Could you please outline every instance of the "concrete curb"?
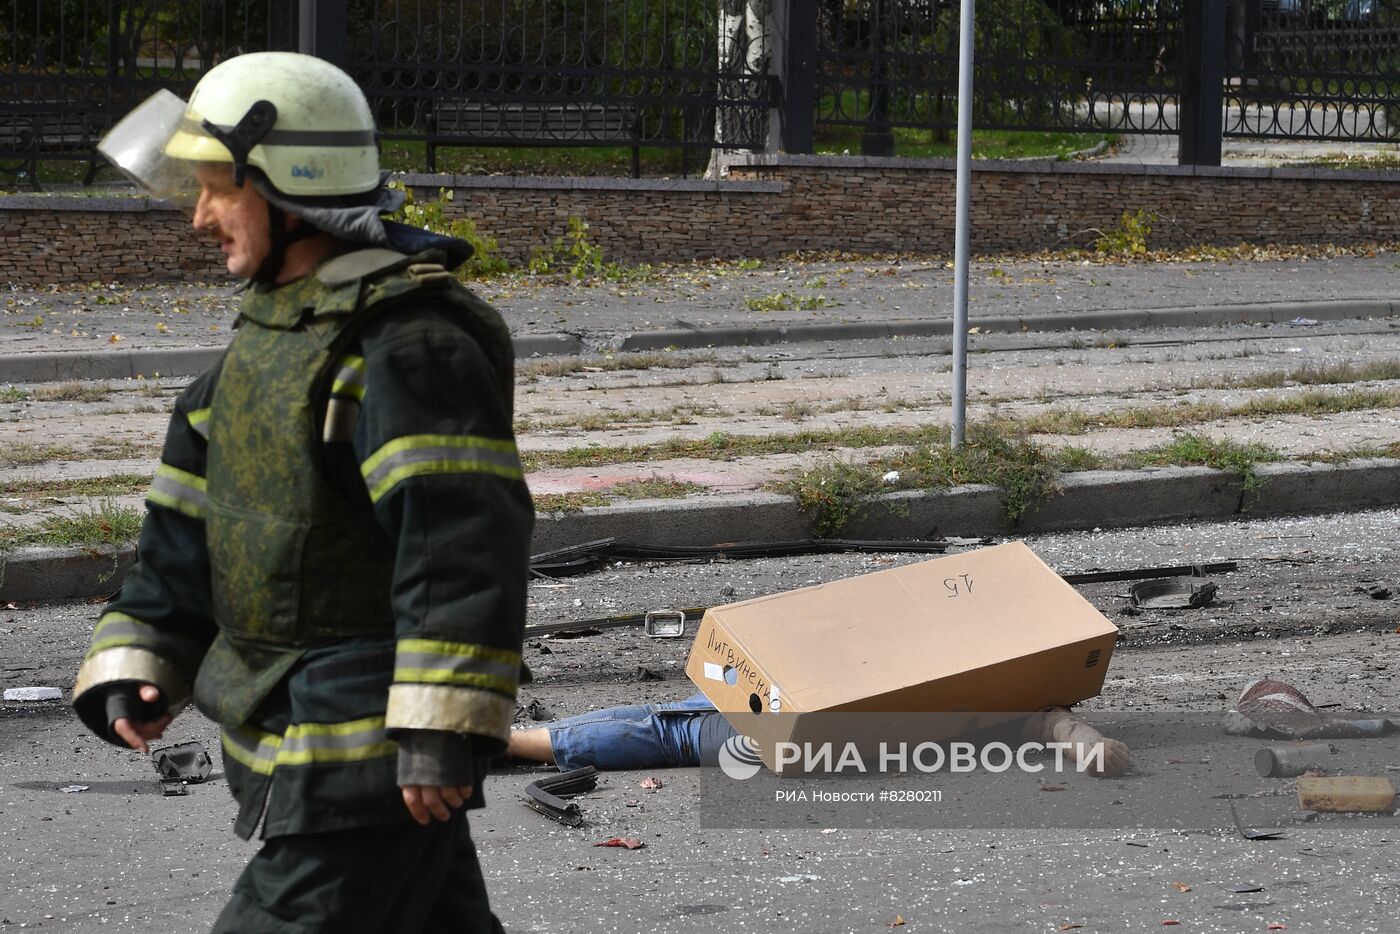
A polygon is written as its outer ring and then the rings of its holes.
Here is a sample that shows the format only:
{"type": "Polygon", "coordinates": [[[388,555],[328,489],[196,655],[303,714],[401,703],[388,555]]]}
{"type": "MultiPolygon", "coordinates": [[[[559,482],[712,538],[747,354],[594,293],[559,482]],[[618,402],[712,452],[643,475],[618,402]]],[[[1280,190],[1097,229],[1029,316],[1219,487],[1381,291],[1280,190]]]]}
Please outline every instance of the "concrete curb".
{"type": "MultiPolygon", "coordinates": [[[[158,349],[108,352],[59,352],[0,355],[0,383],[37,383],[69,380],[150,378],[157,376],[196,376],[210,369],[224,353],[225,346],[158,349]]],[[[584,350],[583,340],[575,335],[558,334],[554,335],[523,335],[513,340],[517,358],[579,354],[584,350]]]]}
{"type": "Polygon", "coordinates": [[[135,559],[134,545],[78,548],[24,548],[0,558],[0,602],[61,601],[108,594],[118,589],[135,559]]]}
{"type": "MultiPolygon", "coordinates": [[[[1251,324],[1279,324],[1301,319],[1329,321],[1400,316],[1400,301],[1377,298],[1321,301],[1239,304],[1126,311],[1102,311],[1039,316],[985,316],[970,321],[981,333],[1059,332],[1251,324]]],[[[655,330],[626,335],[613,345],[623,352],[833,341],[888,339],[898,337],[950,337],[953,330],[951,319],[822,324],[655,330]]],[[[0,354],[0,383],[31,383],[87,379],[121,379],[156,376],[195,376],[209,369],[224,351],[222,346],[103,352],[60,352],[25,354],[0,354]]],[[[583,354],[588,350],[583,337],[573,334],[527,335],[514,337],[516,358],[583,354]]]]}
{"type": "MultiPolygon", "coordinates": [[[[1013,332],[1047,332],[1285,323],[1301,318],[1322,321],[1395,316],[1400,313],[1400,302],[1377,298],[1302,302],[1284,302],[1153,309],[1133,311],[1105,311],[1036,316],[979,316],[969,322],[982,333],[1013,332]]],[[[835,324],[783,325],[748,328],[674,329],[642,332],[625,337],[618,348],[623,351],[636,351],[844,340],[871,340],[898,337],[946,337],[954,332],[951,318],[886,322],[855,322],[835,324]]]]}
{"type": "MultiPolygon", "coordinates": [[[[875,499],[843,534],[870,540],[927,537],[937,535],[1000,536],[1201,521],[1222,521],[1240,516],[1263,517],[1332,512],[1400,505],[1400,459],[1371,459],[1337,465],[1292,463],[1260,465],[1256,470],[1263,484],[1256,493],[1246,495],[1239,474],[1202,467],[1174,467],[1126,471],[1089,471],[1062,476],[1058,491],[1014,523],[1007,519],[999,488],[972,485],[938,492],[902,491],[875,499]]],[[[736,541],[799,539],[813,536],[811,521],[791,498],[775,493],[698,496],[680,500],[646,500],[539,516],[531,549],[537,553],[610,536],[652,544],[712,544],[736,541]]],[[[134,557],[133,547],[86,549],[23,549],[8,558],[0,578],[0,601],[56,601],[110,593],[119,586],[134,557]]]]}

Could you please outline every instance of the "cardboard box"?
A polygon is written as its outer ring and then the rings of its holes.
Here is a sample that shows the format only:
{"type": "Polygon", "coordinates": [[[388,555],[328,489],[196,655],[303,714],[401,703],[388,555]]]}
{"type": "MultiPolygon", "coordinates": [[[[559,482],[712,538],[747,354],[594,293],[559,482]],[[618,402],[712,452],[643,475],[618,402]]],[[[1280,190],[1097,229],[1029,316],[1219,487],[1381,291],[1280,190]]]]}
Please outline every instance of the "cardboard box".
{"type": "Polygon", "coordinates": [[[710,609],[702,619],[685,671],[739,732],[755,739],[770,769],[771,742],[807,740],[802,722],[812,713],[923,712],[980,713],[981,717],[939,718],[945,735],[920,737],[935,742],[961,731],[1009,719],[985,714],[1026,712],[1052,705],[1068,705],[1100,693],[1118,633],[1118,629],[1021,542],[947,556],[899,568],[710,609]]]}

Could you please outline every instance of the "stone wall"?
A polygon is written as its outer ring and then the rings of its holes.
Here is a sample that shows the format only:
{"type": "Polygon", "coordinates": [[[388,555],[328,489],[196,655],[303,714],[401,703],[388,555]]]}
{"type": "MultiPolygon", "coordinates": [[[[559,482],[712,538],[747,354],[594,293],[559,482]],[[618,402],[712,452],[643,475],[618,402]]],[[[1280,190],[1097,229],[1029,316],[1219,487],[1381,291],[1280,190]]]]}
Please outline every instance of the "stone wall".
{"type": "MultiPolygon", "coordinates": [[[[441,187],[454,190],[447,214],[473,218],[480,233],[497,239],[506,258],[522,264],[534,249],[566,234],[570,216],[588,221],[588,239],[610,259],[639,263],[715,257],[773,257],[800,250],[952,252],[955,166],[947,160],[755,155],[733,161],[727,181],[443,176],[411,175],[404,178],[419,198],[434,198],[441,187]]],[[[1154,214],[1150,246],[1383,242],[1400,240],[1400,173],[1319,169],[1257,169],[986,161],[974,166],[972,246],[976,252],[1023,251],[1091,244],[1098,231],[1116,227],[1123,212],[1142,209],[1154,214]]],[[[192,239],[183,216],[167,206],[136,197],[0,196],[0,282],[26,286],[119,279],[128,281],[222,277],[222,256],[213,246],[192,239]]]]}

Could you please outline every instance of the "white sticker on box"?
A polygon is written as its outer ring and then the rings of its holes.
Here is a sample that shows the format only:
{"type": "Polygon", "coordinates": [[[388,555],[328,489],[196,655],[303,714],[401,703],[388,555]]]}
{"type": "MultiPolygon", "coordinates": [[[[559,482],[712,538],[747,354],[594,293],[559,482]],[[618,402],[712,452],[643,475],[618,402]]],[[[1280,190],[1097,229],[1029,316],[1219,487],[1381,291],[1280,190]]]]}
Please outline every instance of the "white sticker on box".
{"type": "Polygon", "coordinates": [[[704,662],[704,675],[707,679],[724,682],[724,672],[722,666],[712,662],[704,662]]]}
{"type": "Polygon", "coordinates": [[[777,685],[774,684],[770,686],[769,706],[771,711],[776,713],[780,711],[782,706],[780,691],[777,685]]]}

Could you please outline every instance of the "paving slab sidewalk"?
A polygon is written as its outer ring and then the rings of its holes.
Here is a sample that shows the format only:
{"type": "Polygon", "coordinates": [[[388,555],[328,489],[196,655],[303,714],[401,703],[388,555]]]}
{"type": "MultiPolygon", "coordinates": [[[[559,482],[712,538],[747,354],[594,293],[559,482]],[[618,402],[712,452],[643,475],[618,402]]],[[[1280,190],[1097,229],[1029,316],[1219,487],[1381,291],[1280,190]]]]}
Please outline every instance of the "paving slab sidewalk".
{"type": "MultiPolygon", "coordinates": [[[[947,332],[951,272],[936,261],[766,264],[754,269],[694,267],[647,285],[585,287],[534,283],[482,287],[503,310],[528,354],[531,341],[574,341],[575,349],[691,347],[740,343],[759,328],[774,341],[864,339],[881,334],[947,332]],[[830,303],[811,310],[753,311],[743,302],[777,295],[822,296],[830,303]],[[548,333],[547,307],[570,332],[548,333]]],[[[1373,256],[1296,256],[1261,262],[1086,265],[1063,262],[980,263],[976,270],[972,323],[981,330],[1048,330],[1295,322],[1303,333],[1314,331],[1309,322],[1377,318],[1396,323],[1400,254],[1380,250],[1373,256]]],[[[916,537],[934,534],[1006,534],[1041,530],[1119,526],[1235,516],[1245,505],[1237,474],[1201,468],[1073,475],[1061,495],[1014,525],[1006,520],[999,491],[989,488],[893,494],[889,503],[872,508],[858,534],[870,537],[916,537]]],[[[79,354],[64,349],[13,353],[20,344],[36,348],[73,347],[71,335],[30,328],[16,338],[12,313],[0,319],[0,385],[24,367],[69,367],[44,379],[173,374],[172,360],[212,358],[220,347],[199,345],[233,313],[221,300],[197,307],[200,285],[127,291],[116,289],[20,295],[24,309],[55,323],[77,320],[122,328],[122,339],[79,354]],[[184,302],[186,313],[155,314],[168,301],[184,302]],[[98,296],[116,297],[123,305],[95,302],[98,296]]],[[[789,497],[756,491],[740,466],[690,498],[627,502],[540,517],[535,551],[613,535],[661,543],[809,537],[812,523],[789,497]]],[[[1286,464],[1266,469],[1268,497],[1249,504],[1253,513],[1266,515],[1361,508],[1400,502],[1400,470],[1393,461],[1332,466],[1286,464]]],[[[119,583],[131,550],[32,551],[8,556],[0,600],[54,599],[105,592],[119,583]]],[[[594,489],[647,473],[636,465],[617,465],[568,477],[550,476],[549,492],[594,489]]],[[[580,431],[572,444],[587,445],[590,432],[580,431]]]]}
{"type": "MultiPolygon", "coordinates": [[[[520,356],[715,346],[947,334],[951,332],[953,272],[945,260],[916,258],[899,260],[774,261],[743,269],[732,263],[668,267],[652,282],[580,284],[516,277],[479,282],[473,287],[499,307],[513,331],[520,356]]],[[[1383,246],[1370,255],[1322,255],[1279,250],[1277,259],[1218,262],[1140,262],[1116,264],[1062,260],[981,260],[973,266],[969,291],[969,320],[982,331],[1056,331],[1138,327],[1390,316],[1400,295],[1400,252],[1383,246]]],[[[0,384],[48,380],[194,374],[207,367],[230,337],[238,299],[227,282],[134,287],[115,285],[0,292],[0,384]]]]}

